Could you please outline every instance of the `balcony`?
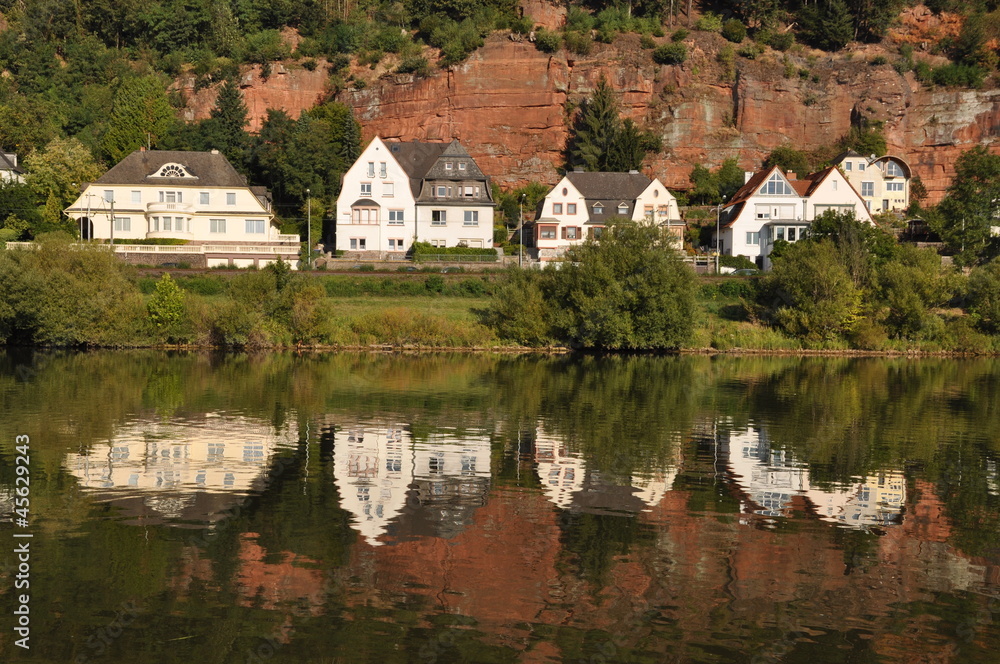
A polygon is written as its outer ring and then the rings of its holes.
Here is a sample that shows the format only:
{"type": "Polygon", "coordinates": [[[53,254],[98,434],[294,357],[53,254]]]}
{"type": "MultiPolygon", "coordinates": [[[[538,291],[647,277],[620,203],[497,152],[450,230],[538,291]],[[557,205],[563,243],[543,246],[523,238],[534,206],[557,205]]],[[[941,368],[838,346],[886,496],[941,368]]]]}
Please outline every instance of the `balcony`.
{"type": "Polygon", "coordinates": [[[159,202],[155,202],[147,204],[147,213],[172,212],[180,212],[189,213],[193,211],[194,207],[192,204],[182,203],[159,202]]]}

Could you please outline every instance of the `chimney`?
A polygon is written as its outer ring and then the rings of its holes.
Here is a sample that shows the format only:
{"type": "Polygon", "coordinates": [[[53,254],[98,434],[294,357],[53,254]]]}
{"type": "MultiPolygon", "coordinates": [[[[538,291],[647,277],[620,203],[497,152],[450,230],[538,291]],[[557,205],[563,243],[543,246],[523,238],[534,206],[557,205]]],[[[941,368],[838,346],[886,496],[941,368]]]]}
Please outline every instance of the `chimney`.
{"type": "Polygon", "coordinates": [[[218,155],[219,154],[219,150],[217,149],[213,149],[209,152],[214,155],[218,155]]]}
{"type": "Polygon", "coordinates": [[[753,176],[753,172],[748,171],[744,171],[744,184],[746,184],[753,176]]]}
{"type": "Polygon", "coordinates": [[[632,169],[634,170],[629,170],[629,174],[639,174],[639,172],[640,171],[632,169]]]}
{"type": "Polygon", "coordinates": [[[140,146],[140,152],[144,152],[146,151],[146,147],[144,146],[140,146]]]}
{"type": "Polygon", "coordinates": [[[792,172],[785,173],[788,180],[797,180],[798,178],[796,173],[792,172]]]}

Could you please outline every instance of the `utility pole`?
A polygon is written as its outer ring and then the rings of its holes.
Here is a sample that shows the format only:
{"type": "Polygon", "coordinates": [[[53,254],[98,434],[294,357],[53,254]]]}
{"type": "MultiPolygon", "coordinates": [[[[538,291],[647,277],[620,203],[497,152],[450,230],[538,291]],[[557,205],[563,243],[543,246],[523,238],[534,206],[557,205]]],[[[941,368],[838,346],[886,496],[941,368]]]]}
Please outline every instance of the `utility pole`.
{"type": "Polygon", "coordinates": [[[519,202],[519,245],[520,243],[519,252],[519,267],[522,267],[524,247],[523,242],[523,202],[526,194],[522,193],[519,202]]]}

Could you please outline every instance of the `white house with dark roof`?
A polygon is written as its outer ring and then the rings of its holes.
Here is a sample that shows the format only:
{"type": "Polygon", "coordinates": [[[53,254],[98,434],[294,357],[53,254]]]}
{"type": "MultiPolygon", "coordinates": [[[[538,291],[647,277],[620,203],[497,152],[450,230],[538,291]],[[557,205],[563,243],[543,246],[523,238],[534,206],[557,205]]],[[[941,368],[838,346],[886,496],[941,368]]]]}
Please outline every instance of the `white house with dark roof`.
{"type": "Polygon", "coordinates": [[[282,235],[274,223],[270,195],[264,187],[251,187],[220,152],[138,150],[130,154],[95,181],[84,185],[80,196],[64,213],[76,222],[83,239],[114,240],[117,253],[143,254],[143,262],[159,263],[184,261],[196,266],[261,266],[280,257],[295,264],[300,248],[299,235],[282,235]],[[183,244],[155,246],[121,244],[128,240],[180,240],[183,244]],[[157,256],[167,260],[153,260],[157,256]]]}
{"type": "Polygon", "coordinates": [[[493,214],[495,206],[488,178],[457,140],[448,143],[404,142],[386,142],[376,136],[344,175],[336,216],[336,249],[360,256],[404,255],[416,240],[440,247],[463,246],[485,248],[493,247],[493,214]]]}
{"type": "Polygon", "coordinates": [[[18,164],[18,159],[15,153],[4,152],[0,151],[0,182],[5,182],[12,181],[24,183],[24,170],[18,164]]]}
{"type": "Polygon", "coordinates": [[[646,220],[669,229],[674,235],[676,249],[682,249],[684,227],[675,198],[658,179],[652,179],[635,171],[627,173],[574,171],[566,174],[544,198],[535,221],[533,239],[540,261],[558,259],[571,247],[583,243],[587,237],[598,236],[609,219],[622,217],[636,221],[646,220]]]}
{"type": "Polygon", "coordinates": [[[721,233],[719,248],[721,254],[734,256],[743,255],[754,261],[762,269],[770,269],[768,257],[776,240],[795,242],[806,235],[811,221],[829,210],[853,213],[857,219],[870,223],[874,223],[864,200],[843,173],[833,166],[799,179],[795,173],[784,173],[776,165],[754,174],[747,173],[745,183],[722,210],[721,233]]]}
{"type": "Polygon", "coordinates": [[[904,210],[910,205],[910,190],[911,170],[906,161],[899,157],[890,155],[865,157],[851,149],[835,157],[833,161],[847,177],[865,201],[870,211],[877,212],[904,210]]]}

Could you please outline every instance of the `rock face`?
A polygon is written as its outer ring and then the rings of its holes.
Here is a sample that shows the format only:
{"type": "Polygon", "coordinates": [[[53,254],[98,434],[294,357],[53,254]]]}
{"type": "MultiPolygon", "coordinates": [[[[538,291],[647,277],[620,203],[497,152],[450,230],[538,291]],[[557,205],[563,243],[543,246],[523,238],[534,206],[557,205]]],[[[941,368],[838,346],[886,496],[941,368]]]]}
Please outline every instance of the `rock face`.
{"type": "MultiPolygon", "coordinates": [[[[424,78],[355,68],[355,77],[366,81],[365,88],[340,91],[335,98],[355,108],[366,141],[375,135],[392,140],[461,140],[486,173],[504,187],[532,181],[557,182],[573,113],[603,75],[619,93],[624,114],[661,135],[665,151],[648,161],[647,172],[676,190],[689,187],[688,175],[696,162],[713,168],[733,156],[746,171],[757,167],[772,148],[785,143],[806,151],[828,148],[850,130],[852,116],[882,121],[890,153],[906,159],[927,186],[930,204],[941,199],[950,181],[957,156],[973,145],[993,143],[1000,135],[1000,90],[926,89],[909,74],[899,75],[890,64],[871,65],[870,58],[886,52],[869,47],[835,55],[804,50],[792,56],[769,51],[753,61],[737,56],[733,65],[720,64],[717,54],[727,45],[718,34],[692,32],[686,42],[690,56],[679,66],[657,66],[635,35],[620,36],[613,45],[595,44],[590,55],[578,56],[562,50],[550,55],[538,51],[533,44],[496,33],[464,63],[424,78]]],[[[292,66],[276,67],[265,82],[256,67],[245,74],[242,88],[252,116],[251,129],[258,129],[267,108],[282,108],[294,116],[325,97],[326,76],[322,62],[315,72],[292,66]]],[[[189,91],[188,119],[206,118],[214,102],[214,90],[189,91]]],[[[890,63],[899,56],[886,55],[890,63]]]]}

